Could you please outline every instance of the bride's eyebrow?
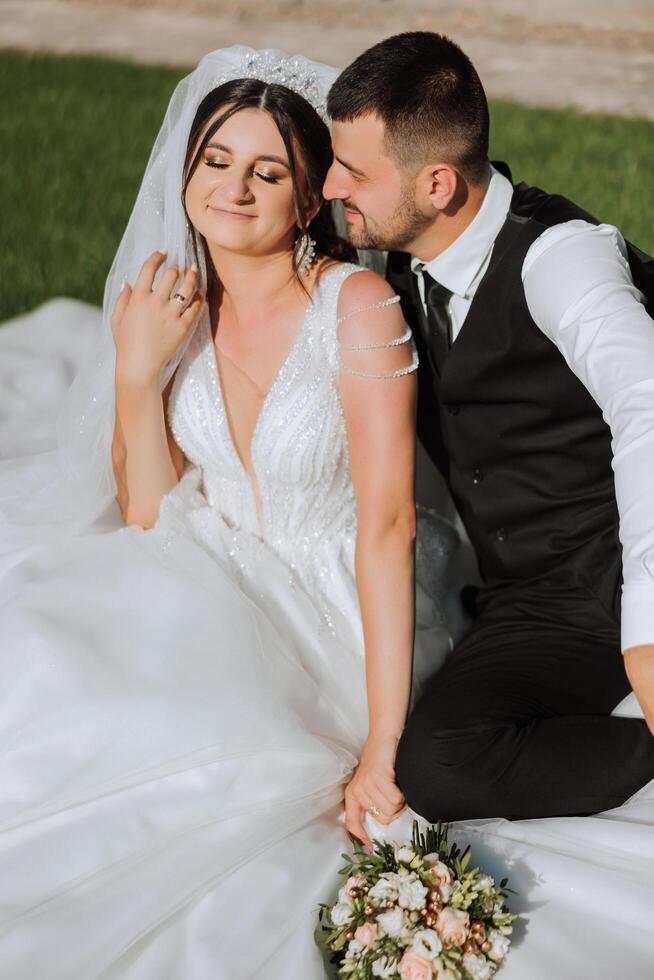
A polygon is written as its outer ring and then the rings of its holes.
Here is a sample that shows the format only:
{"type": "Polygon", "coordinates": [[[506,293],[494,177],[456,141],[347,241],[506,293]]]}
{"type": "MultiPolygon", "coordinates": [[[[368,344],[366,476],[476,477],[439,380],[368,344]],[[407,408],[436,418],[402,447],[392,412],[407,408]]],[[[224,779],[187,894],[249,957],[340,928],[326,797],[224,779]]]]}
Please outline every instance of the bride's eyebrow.
{"type": "MultiPolygon", "coordinates": [[[[260,161],[273,162],[278,163],[290,170],[290,167],[287,161],[280,157],[275,155],[259,155],[256,159],[260,161]]],[[[220,150],[233,156],[233,151],[225,145],[212,141],[207,144],[206,148],[211,148],[220,150]]]]}

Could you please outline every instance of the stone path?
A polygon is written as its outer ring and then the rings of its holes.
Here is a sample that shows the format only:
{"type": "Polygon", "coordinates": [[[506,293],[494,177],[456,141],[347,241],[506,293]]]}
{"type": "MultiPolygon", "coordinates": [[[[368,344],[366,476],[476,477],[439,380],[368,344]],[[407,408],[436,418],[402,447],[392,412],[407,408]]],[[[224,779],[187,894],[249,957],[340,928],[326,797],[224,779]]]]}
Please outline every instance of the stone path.
{"type": "Polygon", "coordinates": [[[581,109],[654,118],[654,0],[626,0],[619,5],[608,0],[499,0],[459,0],[445,3],[434,0],[357,0],[283,0],[266,4],[256,0],[59,0],[0,0],[0,47],[65,53],[96,53],[151,63],[192,67],[207,50],[235,43],[277,47],[343,67],[367,46],[392,33],[417,28],[440,30],[455,39],[474,60],[489,95],[539,105],[573,105],[581,109]]]}

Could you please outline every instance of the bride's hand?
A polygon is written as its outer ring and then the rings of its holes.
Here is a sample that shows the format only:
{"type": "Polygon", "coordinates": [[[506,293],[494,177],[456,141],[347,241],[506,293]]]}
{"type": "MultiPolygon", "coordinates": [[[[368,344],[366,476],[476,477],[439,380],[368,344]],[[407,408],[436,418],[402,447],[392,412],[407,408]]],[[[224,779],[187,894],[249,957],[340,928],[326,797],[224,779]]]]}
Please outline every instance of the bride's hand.
{"type": "Polygon", "coordinates": [[[348,832],[371,850],[373,845],[364,828],[363,821],[366,812],[372,812],[374,818],[381,824],[388,824],[393,820],[405,809],[406,805],[403,795],[395,781],[395,756],[399,738],[395,735],[368,736],[359,763],[345,792],[345,825],[348,832]]]}
{"type": "Polygon", "coordinates": [[[119,296],[110,321],[116,349],[116,378],[131,384],[147,384],[158,378],[161,369],[177,350],[192,327],[204,301],[204,295],[196,290],[198,275],[197,269],[188,269],[180,286],[175,289],[180,270],[174,265],[166,269],[157,285],[153,290],[154,276],[166,257],[164,253],[155,252],[144,263],[133,288],[126,284],[119,296]],[[186,299],[183,304],[172,296],[174,290],[186,299]]]}

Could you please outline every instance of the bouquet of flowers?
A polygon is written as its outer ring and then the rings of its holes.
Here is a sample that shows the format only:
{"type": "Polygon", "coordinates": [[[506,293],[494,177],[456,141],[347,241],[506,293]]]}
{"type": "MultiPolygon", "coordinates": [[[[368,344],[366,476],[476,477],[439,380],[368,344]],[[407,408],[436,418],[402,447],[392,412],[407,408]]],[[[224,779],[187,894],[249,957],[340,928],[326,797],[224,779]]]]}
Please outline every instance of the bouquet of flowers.
{"type": "Polygon", "coordinates": [[[447,844],[448,825],[435,824],[423,836],[414,820],[411,843],[382,842],[374,840],[374,850],[370,855],[356,841],[353,856],[343,855],[348,862],[340,872],[346,879],[333,906],[320,905],[318,939],[330,950],[340,978],[351,980],[433,980],[490,980],[508,952],[513,921],[518,917],[505,906],[507,878],[498,884],[477,867],[470,868],[471,853],[469,847],[462,853],[455,844],[447,844]]]}

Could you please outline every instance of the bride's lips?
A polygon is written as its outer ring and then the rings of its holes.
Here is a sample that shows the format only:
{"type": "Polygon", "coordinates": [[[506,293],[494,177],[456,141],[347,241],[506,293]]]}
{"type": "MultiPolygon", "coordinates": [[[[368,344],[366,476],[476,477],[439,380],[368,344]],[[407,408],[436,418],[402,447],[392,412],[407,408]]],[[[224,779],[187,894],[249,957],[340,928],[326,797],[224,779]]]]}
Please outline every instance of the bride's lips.
{"type": "Polygon", "coordinates": [[[208,208],[214,213],[223,215],[227,215],[233,218],[242,219],[250,219],[256,217],[253,215],[241,212],[233,211],[209,205],[208,208]]]}

